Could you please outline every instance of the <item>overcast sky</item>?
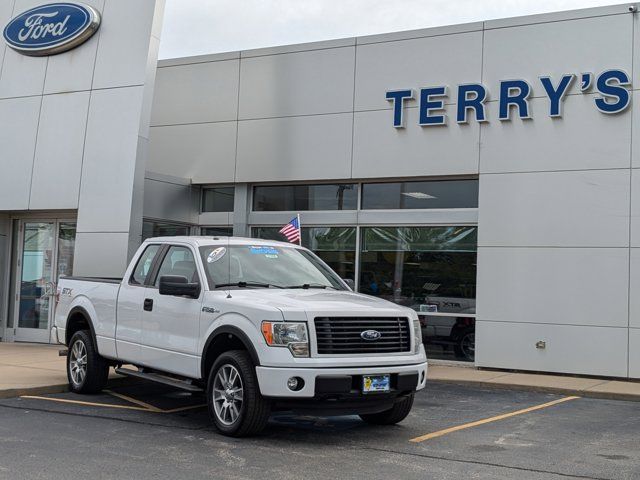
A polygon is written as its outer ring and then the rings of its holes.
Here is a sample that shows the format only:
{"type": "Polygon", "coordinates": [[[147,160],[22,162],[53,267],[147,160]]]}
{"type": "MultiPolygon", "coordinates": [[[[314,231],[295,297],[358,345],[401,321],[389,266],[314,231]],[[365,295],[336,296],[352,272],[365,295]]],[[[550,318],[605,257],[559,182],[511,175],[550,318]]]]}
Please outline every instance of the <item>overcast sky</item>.
{"type": "Polygon", "coordinates": [[[474,21],[612,4],[612,0],[428,0],[166,0],[166,6],[159,58],[170,58],[340,38],[462,23],[474,21]]]}

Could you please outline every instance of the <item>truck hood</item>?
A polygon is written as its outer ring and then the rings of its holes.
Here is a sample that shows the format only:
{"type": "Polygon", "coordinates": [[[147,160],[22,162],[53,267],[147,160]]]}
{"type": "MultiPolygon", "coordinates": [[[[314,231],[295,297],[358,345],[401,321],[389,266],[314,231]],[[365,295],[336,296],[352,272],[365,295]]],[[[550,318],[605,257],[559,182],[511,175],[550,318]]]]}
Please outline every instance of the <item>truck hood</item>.
{"type": "Polygon", "coordinates": [[[414,313],[412,310],[382,299],[353,292],[311,289],[288,289],[284,290],[270,289],[251,289],[249,290],[233,290],[231,293],[234,301],[249,304],[255,307],[257,304],[267,307],[275,308],[282,311],[285,320],[298,320],[307,319],[306,312],[310,320],[313,316],[377,316],[409,316],[414,313]]]}

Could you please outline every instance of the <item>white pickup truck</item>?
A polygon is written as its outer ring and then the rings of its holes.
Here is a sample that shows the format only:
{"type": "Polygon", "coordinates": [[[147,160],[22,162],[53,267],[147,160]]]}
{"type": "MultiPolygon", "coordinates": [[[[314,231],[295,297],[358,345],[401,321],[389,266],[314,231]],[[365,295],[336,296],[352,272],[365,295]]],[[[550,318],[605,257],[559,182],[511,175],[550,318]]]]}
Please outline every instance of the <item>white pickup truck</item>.
{"type": "Polygon", "coordinates": [[[59,281],[53,337],[67,346],[67,371],[71,391],[91,394],[105,387],[111,365],[119,373],[206,393],[211,418],[220,432],[232,436],[247,436],[263,430],[273,409],[313,412],[323,415],[358,414],[366,422],[391,425],[404,419],[412,407],[415,391],[425,388],[427,364],[417,312],[383,300],[356,293],[311,251],[293,244],[235,237],[165,237],[145,240],[137,252],[122,279],[66,277],[59,281]]]}

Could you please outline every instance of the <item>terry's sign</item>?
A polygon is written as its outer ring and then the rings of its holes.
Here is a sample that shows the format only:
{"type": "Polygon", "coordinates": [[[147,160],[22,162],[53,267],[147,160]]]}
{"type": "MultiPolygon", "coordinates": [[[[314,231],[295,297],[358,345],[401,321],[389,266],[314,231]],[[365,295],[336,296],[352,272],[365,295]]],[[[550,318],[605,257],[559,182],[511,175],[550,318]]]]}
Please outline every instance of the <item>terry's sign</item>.
{"type": "Polygon", "coordinates": [[[88,40],[99,28],[101,18],[99,13],[92,7],[76,3],[52,3],[33,8],[13,18],[4,29],[3,35],[6,42],[11,48],[25,55],[36,56],[43,56],[61,53],[76,47],[88,40]]]}
{"type": "MultiPolygon", "coordinates": [[[[413,89],[390,90],[386,92],[386,98],[393,105],[393,125],[397,128],[404,128],[404,107],[406,102],[417,99],[419,109],[419,125],[426,126],[444,125],[448,122],[444,111],[446,100],[451,98],[447,86],[436,86],[420,89],[417,95],[413,89]]],[[[621,112],[628,108],[631,99],[629,90],[625,87],[632,85],[628,75],[624,70],[614,69],[602,72],[596,77],[591,73],[581,73],[579,89],[581,93],[589,93],[595,90],[594,105],[601,113],[612,114],[621,112]]],[[[532,93],[532,86],[524,80],[504,80],[500,82],[498,102],[499,121],[511,121],[512,111],[516,111],[519,118],[524,119],[532,118],[528,99],[532,93]]],[[[458,84],[455,100],[456,122],[461,124],[468,123],[470,114],[474,116],[477,122],[488,122],[485,103],[488,99],[488,90],[480,83],[458,84]]],[[[562,107],[565,97],[577,76],[573,74],[567,74],[557,79],[545,76],[539,78],[540,87],[548,100],[548,116],[553,117],[562,117],[562,107]]]]}

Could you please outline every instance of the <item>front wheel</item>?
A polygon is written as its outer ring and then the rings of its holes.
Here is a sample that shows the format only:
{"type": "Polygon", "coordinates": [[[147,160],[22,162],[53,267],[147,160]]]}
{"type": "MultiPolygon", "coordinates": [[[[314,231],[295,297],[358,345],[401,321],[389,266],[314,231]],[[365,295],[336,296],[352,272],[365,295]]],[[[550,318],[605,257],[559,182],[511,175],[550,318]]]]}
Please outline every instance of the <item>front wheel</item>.
{"type": "Polygon", "coordinates": [[[413,393],[397,401],[391,409],[382,412],[371,414],[363,414],[359,415],[362,420],[368,423],[378,425],[392,425],[400,422],[406,418],[410,412],[414,401],[414,395],[413,393]]]}
{"type": "Polygon", "coordinates": [[[228,436],[239,437],[255,435],[263,430],[269,419],[271,408],[270,403],[260,394],[255,368],[248,353],[244,351],[237,350],[223,353],[215,362],[209,376],[207,388],[207,399],[210,415],[214,424],[220,433],[228,436]]]}
{"type": "Polygon", "coordinates": [[[77,393],[96,393],[102,390],[106,385],[108,379],[109,367],[108,363],[98,354],[97,349],[93,342],[90,332],[82,330],[75,333],[71,339],[67,355],[67,374],[70,391],[77,393]]]}

